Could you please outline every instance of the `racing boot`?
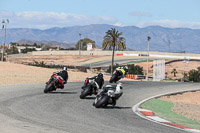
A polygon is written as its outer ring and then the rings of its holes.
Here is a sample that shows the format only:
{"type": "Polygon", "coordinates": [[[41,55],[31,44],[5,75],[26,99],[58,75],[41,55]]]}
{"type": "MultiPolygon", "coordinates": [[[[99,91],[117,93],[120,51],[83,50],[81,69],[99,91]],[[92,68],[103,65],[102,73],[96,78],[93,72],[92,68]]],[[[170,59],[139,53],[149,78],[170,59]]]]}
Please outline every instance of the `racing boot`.
{"type": "Polygon", "coordinates": [[[113,108],[116,104],[116,100],[113,96],[112,101],[113,108]]]}
{"type": "Polygon", "coordinates": [[[93,94],[97,95],[98,93],[98,91],[96,87],[93,89],[93,94]]]}

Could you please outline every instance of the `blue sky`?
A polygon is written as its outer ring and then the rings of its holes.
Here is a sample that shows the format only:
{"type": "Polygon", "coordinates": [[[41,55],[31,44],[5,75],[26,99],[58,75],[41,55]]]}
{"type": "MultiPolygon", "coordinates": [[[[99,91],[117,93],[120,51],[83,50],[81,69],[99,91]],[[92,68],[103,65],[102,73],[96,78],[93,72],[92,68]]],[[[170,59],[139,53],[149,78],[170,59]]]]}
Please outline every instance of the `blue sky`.
{"type": "Polygon", "coordinates": [[[11,21],[8,27],[13,28],[32,28],[45,29],[53,27],[65,27],[78,25],[99,24],[108,24],[120,26],[132,26],[143,27],[155,25],[158,25],[166,27],[175,28],[183,27],[185,28],[200,29],[200,0],[119,0],[56,0],[0,0],[0,20],[7,19],[7,18],[11,21]]]}

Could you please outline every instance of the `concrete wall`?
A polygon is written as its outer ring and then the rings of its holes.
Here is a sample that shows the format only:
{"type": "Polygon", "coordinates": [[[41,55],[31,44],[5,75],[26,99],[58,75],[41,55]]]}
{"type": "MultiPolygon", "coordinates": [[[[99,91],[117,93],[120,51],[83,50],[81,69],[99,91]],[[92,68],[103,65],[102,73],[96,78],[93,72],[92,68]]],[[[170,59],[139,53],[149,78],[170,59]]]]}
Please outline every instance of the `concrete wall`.
{"type": "MultiPolygon", "coordinates": [[[[70,51],[64,50],[66,51],[35,51],[29,53],[32,55],[79,55],[79,51],[70,51]]],[[[200,57],[200,54],[196,54],[182,53],[172,53],[162,52],[158,52],[150,51],[149,54],[152,55],[161,55],[178,56],[189,56],[200,57]]],[[[80,51],[81,55],[92,55],[90,54],[97,55],[112,55],[112,51],[80,51]]],[[[127,55],[131,55],[146,54],[147,56],[147,52],[145,51],[115,51],[115,54],[118,54],[122,53],[127,55]]]]}
{"type": "MultiPolygon", "coordinates": [[[[153,58],[156,57],[166,58],[179,59],[184,59],[186,56],[186,59],[200,59],[200,54],[196,54],[182,53],[173,53],[159,52],[155,52],[151,51],[153,52],[149,52],[149,56],[153,58]]],[[[63,51],[36,51],[30,52],[27,54],[21,54],[9,55],[9,57],[20,57],[32,55],[79,55],[79,51],[70,51],[67,50],[63,51]]],[[[115,54],[118,54],[124,56],[132,56],[147,55],[147,52],[145,51],[115,51],[115,54]]],[[[112,51],[80,51],[80,54],[83,55],[112,55],[112,51]]]]}
{"type": "Polygon", "coordinates": [[[17,54],[8,55],[8,59],[9,57],[12,58],[18,58],[19,56],[19,58],[27,56],[31,56],[32,55],[31,51],[30,53],[24,54],[23,53],[17,54]]]}
{"type": "MultiPolygon", "coordinates": [[[[33,50],[32,55],[79,55],[79,51],[34,51],[33,50]]],[[[112,51],[80,51],[80,54],[83,55],[93,55],[91,54],[96,55],[112,55],[112,51]]],[[[118,52],[114,52],[117,53],[121,53],[121,51],[116,51],[118,52]]]]}

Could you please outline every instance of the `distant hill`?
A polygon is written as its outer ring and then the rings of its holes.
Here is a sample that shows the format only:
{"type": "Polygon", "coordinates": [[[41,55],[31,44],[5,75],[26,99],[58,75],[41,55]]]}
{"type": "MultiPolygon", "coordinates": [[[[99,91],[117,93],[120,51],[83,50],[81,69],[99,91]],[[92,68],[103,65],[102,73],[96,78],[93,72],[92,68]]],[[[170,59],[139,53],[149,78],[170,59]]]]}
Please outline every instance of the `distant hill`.
{"type": "MultiPolygon", "coordinates": [[[[54,28],[43,30],[23,28],[13,28],[7,30],[7,37],[6,42],[14,42],[18,41],[22,39],[28,40],[43,41],[43,40],[48,41],[55,41],[61,43],[71,44],[71,43],[75,44],[80,38],[79,33],[82,34],[81,38],[87,37],[95,41],[99,48],[101,46],[102,42],[104,35],[105,37],[105,32],[111,28],[115,28],[121,32],[123,32],[123,35],[126,39],[127,48],[134,50],[139,50],[143,51],[147,49],[147,36],[151,36],[150,45],[150,51],[167,51],[178,52],[185,51],[188,53],[200,53],[200,30],[195,29],[179,28],[168,28],[157,26],[152,26],[143,28],[139,28],[134,26],[130,26],[120,27],[111,25],[101,24],[94,24],[92,25],[80,26],[76,26],[60,28],[54,28]],[[170,49],[169,46],[169,41],[170,43],[170,49]]],[[[3,44],[3,32],[1,29],[0,34],[0,43],[3,44]]]]}
{"type": "Polygon", "coordinates": [[[54,41],[41,41],[27,40],[23,39],[16,42],[21,45],[22,44],[29,44],[33,45],[34,43],[48,45],[53,45],[60,46],[62,48],[66,48],[64,49],[69,48],[71,48],[75,46],[75,43],[65,43],[54,41]]]}

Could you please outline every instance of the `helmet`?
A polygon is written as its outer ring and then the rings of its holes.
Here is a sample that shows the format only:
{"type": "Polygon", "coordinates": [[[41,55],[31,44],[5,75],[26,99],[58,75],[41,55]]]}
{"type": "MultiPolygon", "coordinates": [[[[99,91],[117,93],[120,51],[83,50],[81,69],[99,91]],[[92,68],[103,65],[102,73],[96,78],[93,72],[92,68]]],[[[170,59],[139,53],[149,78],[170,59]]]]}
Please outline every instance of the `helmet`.
{"type": "Polygon", "coordinates": [[[124,70],[127,71],[128,71],[128,66],[124,66],[124,70]]]}
{"type": "Polygon", "coordinates": [[[100,73],[99,72],[98,77],[103,77],[103,75],[104,74],[100,73]]]}
{"type": "Polygon", "coordinates": [[[67,67],[63,67],[63,69],[61,70],[67,71],[67,67]]]}

